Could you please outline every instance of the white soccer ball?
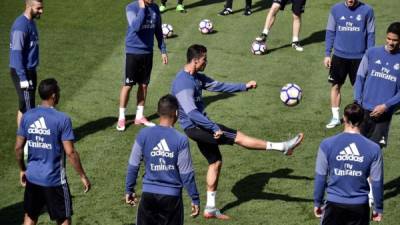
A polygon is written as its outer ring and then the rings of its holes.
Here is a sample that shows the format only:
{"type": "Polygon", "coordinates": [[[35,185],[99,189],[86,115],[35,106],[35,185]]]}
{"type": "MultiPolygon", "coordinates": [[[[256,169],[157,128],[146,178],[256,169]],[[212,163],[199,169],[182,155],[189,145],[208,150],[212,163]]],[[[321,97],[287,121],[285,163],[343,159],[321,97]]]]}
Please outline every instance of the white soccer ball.
{"type": "Polygon", "coordinates": [[[289,83],[282,87],[280,94],[280,98],[285,105],[290,106],[294,106],[298,104],[301,100],[302,96],[302,89],[297,85],[293,83],[289,83]]]}
{"type": "Polygon", "coordinates": [[[162,29],[163,37],[166,38],[172,37],[173,33],[173,26],[170,24],[162,24],[162,29]]]}
{"type": "Polygon", "coordinates": [[[203,19],[199,24],[199,31],[203,34],[208,34],[212,32],[213,32],[213,23],[208,19],[203,19]]]}
{"type": "Polygon", "coordinates": [[[266,46],[265,42],[257,41],[253,41],[251,45],[251,49],[250,49],[253,54],[256,55],[261,55],[265,54],[267,49],[266,46]]]}

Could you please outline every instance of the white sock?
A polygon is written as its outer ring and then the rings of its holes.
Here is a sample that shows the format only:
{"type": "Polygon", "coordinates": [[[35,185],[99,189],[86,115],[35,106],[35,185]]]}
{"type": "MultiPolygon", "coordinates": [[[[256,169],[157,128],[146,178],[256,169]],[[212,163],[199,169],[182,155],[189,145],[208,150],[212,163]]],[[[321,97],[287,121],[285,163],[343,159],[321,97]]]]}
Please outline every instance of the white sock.
{"type": "Polygon", "coordinates": [[[126,108],[119,108],[119,121],[121,119],[125,119],[125,114],[126,108]]]}
{"type": "Polygon", "coordinates": [[[339,120],[339,107],[332,107],[331,110],[332,110],[332,114],[333,118],[339,120]]]}
{"type": "Polygon", "coordinates": [[[269,29],[268,28],[264,28],[264,30],[262,32],[263,34],[268,35],[269,33],[269,29]]]}
{"type": "Polygon", "coordinates": [[[215,208],[215,201],[216,195],[216,191],[207,191],[207,200],[206,207],[213,208],[215,208]]]}
{"type": "Polygon", "coordinates": [[[299,40],[299,38],[294,36],[292,38],[292,42],[298,42],[299,40]]]}
{"type": "Polygon", "coordinates": [[[274,150],[283,151],[284,149],[284,143],[282,142],[270,142],[268,141],[266,145],[266,150],[274,150]]]}
{"type": "Polygon", "coordinates": [[[137,106],[136,115],[136,119],[141,119],[143,116],[144,106],[137,105],[139,106],[137,106]]]}

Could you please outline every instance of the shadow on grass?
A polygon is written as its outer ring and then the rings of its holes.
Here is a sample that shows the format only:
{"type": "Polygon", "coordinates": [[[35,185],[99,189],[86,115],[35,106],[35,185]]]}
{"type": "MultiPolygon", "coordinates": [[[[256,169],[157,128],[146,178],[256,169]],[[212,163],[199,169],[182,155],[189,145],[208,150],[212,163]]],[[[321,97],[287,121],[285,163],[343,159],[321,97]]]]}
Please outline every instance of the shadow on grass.
{"type": "Polygon", "coordinates": [[[9,225],[19,225],[23,223],[24,212],[23,207],[23,202],[20,202],[0,209],[0,224],[9,225]]]}
{"type": "MultiPolygon", "coordinates": [[[[189,9],[203,6],[220,3],[225,2],[225,0],[201,0],[187,5],[185,5],[185,9],[189,9]]],[[[252,11],[253,13],[267,9],[271,7],[273,1],[271,0],[268,0],[264,1],[257,1],[256,3],[252,4],[252,11]]],[[[242,9],[235,10],[231,13],[234,13],[232,14],[244,11],[244,8],[240,8],[242,9]]],[[[223,8],[223,6],[221,6],[221,8],[217,11],[214,13],[216,14],[220,12],[223,8]]],[[[290,2],[287,3],[290,4],[290,2]]]]}
{"type": "MultiPolygon", "coordinates": [[[[301,46],[306,46],[312,44],[322,42],[325,40],[325,30],[321,30],[311,34],[311,35],[300,41],[300,43],[303,45],[301,46]]],[[[267,54],[268,54],[277,50],[289,47],[291,47],[291,44],[286,44],[275,48],[269,49],[267,50],[267,54]]]]}
{"type": "Polygon", "coordinates": [[[281,200],[287,202],[312,202],[313,199],[300,198],[296,197],[292,197],[286,194],[279,194],[264,192],[264,188],[268,183],[271,178],[293,179],[296,180],[312,180],[314,179],[304,176],[298,176],[290,175],[294,170],[287,168],[282,169],[269,173],[258,173],[250,175],[240,180],[234,185],[232,189],[232,193],[236,196],[237,200],[229,203],[224,206],[220,211],[226,211],[230,209],[238,206],[246,202],[253,200],[281,200]]]}
{"type": "Polygon", "coordinates": [[[384,195],[384,200],[386,200],[395,197],[400,194],[400,177],[399,177],[390,181],[385,184],[384,185],[384,190],[387,192],[384,195]]]}

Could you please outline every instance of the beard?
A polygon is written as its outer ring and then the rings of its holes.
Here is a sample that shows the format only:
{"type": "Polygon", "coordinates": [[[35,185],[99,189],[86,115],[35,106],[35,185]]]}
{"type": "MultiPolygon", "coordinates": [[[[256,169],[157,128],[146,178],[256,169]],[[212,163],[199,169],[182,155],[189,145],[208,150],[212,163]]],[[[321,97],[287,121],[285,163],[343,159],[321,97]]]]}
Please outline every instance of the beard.
{"type": "Polygon", "coordinates": [[[40,15],[41,15],[39,12],[35,12],[32,8],[31,11],[32,18],[36,19],[40,19],[40,15]]]}

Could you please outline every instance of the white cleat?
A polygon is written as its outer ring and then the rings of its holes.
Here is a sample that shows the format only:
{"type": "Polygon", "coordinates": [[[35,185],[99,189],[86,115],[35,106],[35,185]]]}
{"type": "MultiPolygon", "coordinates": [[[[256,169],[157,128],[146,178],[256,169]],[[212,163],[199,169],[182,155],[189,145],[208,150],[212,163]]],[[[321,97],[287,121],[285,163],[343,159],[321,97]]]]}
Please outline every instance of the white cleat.
{"type": "Polygon", "coordinates": [[[330,122],[326,125],[326,128],[329,129],[333,128],[341,124],[341,121],[339,119],[333,118],[332,118],[330,122]]]}
{"type": "Polygon", "coordinates": [[[300,133],[293,138],[292,139],[285,142],[284,141],[285,148],[283,152],[286,155],[292,155],[295,148],[299,146],[303,140],[304,136],[304,134],[302,133],[300,133]]]}
{"type": "Polygon", "coordinates": [[[301,46],[299,42],[292,42],[292,49],[293,47],[296,51],[301,52],[304,50],[302,46],[301,46]]]}

